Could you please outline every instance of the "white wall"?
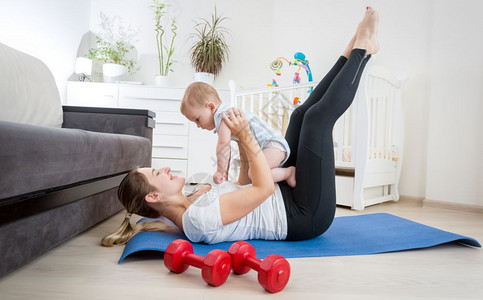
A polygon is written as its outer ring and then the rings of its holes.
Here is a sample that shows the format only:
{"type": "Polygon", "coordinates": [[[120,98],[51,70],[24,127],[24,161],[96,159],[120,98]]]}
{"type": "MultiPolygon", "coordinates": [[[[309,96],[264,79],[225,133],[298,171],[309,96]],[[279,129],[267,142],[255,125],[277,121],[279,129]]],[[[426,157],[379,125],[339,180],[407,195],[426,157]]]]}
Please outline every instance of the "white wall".
{"type": "Polygon", "coordinates": [[[430,199],[483,206],[483,135],[481,131],[483,127],[483,56],[483,19],[481,15],[483,8],[483,2],[476,0],[459,2],[456,10],[454,1],[438,1],[433,3],[432,12],[429,84],[430,90],[430,105],[428,143],[426,197],[430,199]]]}
{"type": "MultiPolygon", "coordinates": [[[[189,48],[192,42],[188,37],[193,31],[193,20],[208,17],[215,4],[219,12],[230,18],[225,24],[231,31],[228,41],[231,48],[230,59],[215,82],[216,87],[225,89],[229,79],[235,79],[239,88],[247,89],[264,87],[274,77],[268,66],[277,55],[291,58],[294,52],[301,51],[308,56],[315,80],[319,80],[336,59],[349,40],[362,16],[366,5],[374,6],[380,13],[380,51],[371,61],[395,70],[407,72],[409,77],[403,98],[406,127],[406,143],[400,190],[403,195],[470,204],[483,205],[483,176],[478,175],[483,165],[483,160],[479,156],[483,149],[480,129],[483,124],[480,116],[482,109],[482,60],[479,56],[483,49],[483,22],[480,14],[483,4],[477,0],[410,0],[406,1],[386,0],[271,0],[170,0],[174,5],[170,12],[178,18],[179,33],[176,45],[173,85],[185,86],[192,81],[193,72],[189,63],[189,48]]],[[[73,71],[75,57],[86,53],[90,44],[84,40],[87,31],[98,32],[99,15],[101,11],[110,16],[120,15],[126,23],[140,30],[135,47],[141,69],[129,79],[152,84],[156,70],[156,50],[153,30],[154,22],[149,0],[66,0],[24,1],[2,0],[0,14],[0,41],[42,59],[53,72],[63,98],[65,95],[65,82],[73,71]]]]}
{"type": "Polygon", "coordinates": [[[89,31],[89,2],[81,0],[44,0],[40,1],[32,0],[0,0],[0,42],[38,58],[44,62],[52,72],[58,87],[62,100],[64,97],[67,78],[72,75],[81,37],[89,31]]]}

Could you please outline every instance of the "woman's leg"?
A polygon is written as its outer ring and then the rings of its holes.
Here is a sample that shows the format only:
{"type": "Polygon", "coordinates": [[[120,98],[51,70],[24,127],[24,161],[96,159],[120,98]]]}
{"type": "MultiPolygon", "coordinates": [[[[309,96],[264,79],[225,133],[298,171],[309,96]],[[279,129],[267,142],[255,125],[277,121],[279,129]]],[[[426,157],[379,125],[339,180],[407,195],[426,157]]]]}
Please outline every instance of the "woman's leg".
{"type": "Polygon", "coordinates": [[[300,131],[305,113],[313,105],[321,99],[336,76],[342,68],[347,60],[347,57],[341,56],[331,69],[319,83],[309,96],[306,101],[294,110],[291,115],[288,127],[286,131],[285,138],[290,148],[291,152],[289,157],[283,167],[295,166],[297,159],[297,150],[299,142],[300,131]]]}
{"type": "Polygon", "coordinates": [[[289,125],[286,132],[285,137],[291,149],[291,154],[285,163],[283,167],[296,166],[297,150],[299,141],[300,131],[305,113],[311,106],[319,101],[323,96],[334,79],[342,68],[349,57],[353,48],[363,49],[367,49],[368,54],[375,54],[378,50],[378,42],[376,38],[377,34],[374,30],[377,30],[377,19],[376,22],[376,28],[370,23],[374,21],[371,15],[375,13],[377,18],[377,13],[370,7],[366,7],[366,15],[359,25],[355,34],[350,41],[341,56],[330,70],[311,93],[304,103],[295,109],[291,115],[289,125]]]}
{"type": "Polygon", "coordinates": [[[365,18],[359,27],[355,43],[348,60],[332,81],[322,97],[306,110],[300,128],[300,135],[297,149],[296,168],[296,187],[292,190],[283,184],[281,186],[287,213],[288,225],[288,240],[296,240],[312,238],[321,234],[328,229],[334,218],[336,202],[335,195],[335,173],[332,134],[333,127],[336,121],[346,110],[351,104],[356,92],[364,68],[371,55],[378,48],[365,41],[369,39],[374,40],[372,35],[376,35],[377,21],[377,14],[372,9],[368,9],[365,18]],[[365,44],[370,51],[355,48],[358,43],[359,38],[359,45],[365,44]],[[364,30],[361,34],[361,25],[364,30]]]}

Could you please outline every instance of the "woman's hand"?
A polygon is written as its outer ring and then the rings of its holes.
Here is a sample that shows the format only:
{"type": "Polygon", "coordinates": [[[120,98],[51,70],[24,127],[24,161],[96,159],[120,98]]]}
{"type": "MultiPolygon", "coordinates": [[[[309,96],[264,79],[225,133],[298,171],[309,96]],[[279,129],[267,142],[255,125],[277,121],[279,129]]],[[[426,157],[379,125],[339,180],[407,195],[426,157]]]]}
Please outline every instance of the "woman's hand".
{"type": "Polygon", "coordinates": [[[230,108],[228,111],[229,117],[222,111],[222,118],[225,123],[230,129],[233,136],[237,136],[241,140],[247,141],[247,137],[253,139],[248,121],[244,115],[243,112],[236,108],[230,108]]]}

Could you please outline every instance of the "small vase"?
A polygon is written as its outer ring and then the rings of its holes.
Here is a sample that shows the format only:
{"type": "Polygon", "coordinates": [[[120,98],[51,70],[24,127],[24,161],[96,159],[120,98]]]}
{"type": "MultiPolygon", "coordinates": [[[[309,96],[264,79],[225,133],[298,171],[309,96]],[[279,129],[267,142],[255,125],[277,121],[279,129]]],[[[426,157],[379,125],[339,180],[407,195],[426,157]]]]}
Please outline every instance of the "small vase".
{"type": "Polygon", "coordinates": [[[103,81],[112,83],[113,82],[120,81],[124,80],[127,72],[127,67],[122,65],[109,63],[105,63],[104,65],[103,63],[103,81]]]}
{"type": "Polygon", "coordinates": [[[166,87],[170,85],[170,81],[168,76],[164,75],[155,75],[155,85],[158,86],[162,87],[166,87]]]}
{"type": "Polygon", "coordinates": [[[198,72],[194,74],[195,80],[196,81],[208,83],[208,84],[213,85],[214,81],[214,74],[210,73],[202,72],[198,72]]]}

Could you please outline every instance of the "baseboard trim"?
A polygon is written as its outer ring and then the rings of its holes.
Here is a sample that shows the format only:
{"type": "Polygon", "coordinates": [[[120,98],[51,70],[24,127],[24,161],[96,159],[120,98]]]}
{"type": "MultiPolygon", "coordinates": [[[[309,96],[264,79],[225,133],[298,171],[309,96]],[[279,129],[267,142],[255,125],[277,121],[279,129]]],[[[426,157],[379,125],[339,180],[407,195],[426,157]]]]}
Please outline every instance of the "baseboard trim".
{"type": "Polygon", "coordinates": [[[477,205],[468,204],[454,203],[436,200],[429,199],[425,198],[422,202],[423,206],[428,207],[440,208],[453,210],[467,212],[483,214],[483,206],[477,205]]]}
{"type": "Polygon", "coordinates": [[[401,195],[399,201],[409,202],[421,205],[422,207],[423,203],[424,197],[420,197],[412,196],[401,195]]]}

